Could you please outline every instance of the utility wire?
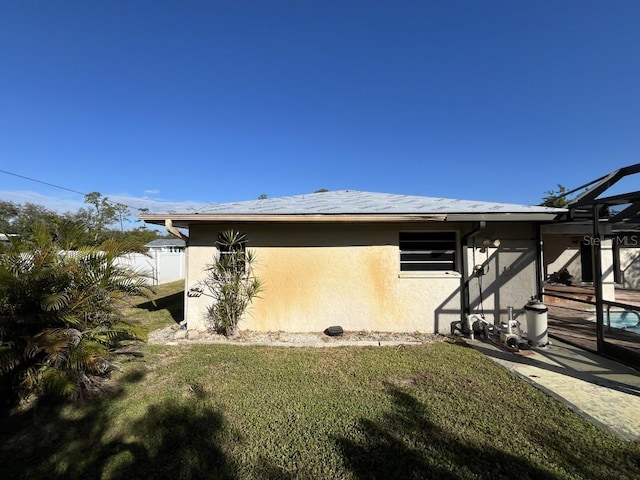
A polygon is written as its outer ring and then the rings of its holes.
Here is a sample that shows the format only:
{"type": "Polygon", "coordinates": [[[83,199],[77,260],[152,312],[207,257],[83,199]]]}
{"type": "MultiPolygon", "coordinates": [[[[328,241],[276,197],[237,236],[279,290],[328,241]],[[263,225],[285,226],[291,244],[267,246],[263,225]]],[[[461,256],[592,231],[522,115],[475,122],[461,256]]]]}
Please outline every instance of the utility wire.
{"type": "Polygon", "coordinates": [[[79,191],[56,185],[46,182],[25,176],[10,172],[4,170],[0,170],[1,173],[3,173],[35,182],[56,188],[78,194],[86,196],[87,194],[79,191]]]}
{"type": "MultiPolygon", "coordinates": [[[[75,190],[57,185],[22,175],[0,169],[0,173],[2,173],[45,185],[55,188],[63,190],[82,195],[86,197],[88,194],[75,190]]],[[[126,207],[130,209],[135,210],[141,211],[145,209],[124,204],[120,202],[110,201],[112,200],[105,199],[106,202],[114,205],[118,205],[126,207]]]]}

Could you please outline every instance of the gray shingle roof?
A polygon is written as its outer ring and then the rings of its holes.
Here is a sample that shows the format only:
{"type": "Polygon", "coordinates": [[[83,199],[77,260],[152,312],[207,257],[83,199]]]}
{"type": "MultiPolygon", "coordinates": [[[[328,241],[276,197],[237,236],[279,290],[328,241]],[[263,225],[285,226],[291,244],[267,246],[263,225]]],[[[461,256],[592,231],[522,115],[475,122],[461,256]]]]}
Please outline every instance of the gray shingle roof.
{"type": "Polygon", "coordinates": [[[150,242],[145,245],[147,247],[165,247],[169,246],[180,247],[184,247],[187,243],[183,240],[179,239],[157,239],[150,242]]]}
{"type": "Polygon", "coordinates": [[[447,214],[460,213],[464,214],[497,213],[559,213],[565,210],[537,206],[429,197],[342,190],[285,197],[229,203],[211,204],[199,210],[199,214],[262,215],[351,214],[447,214]]]}

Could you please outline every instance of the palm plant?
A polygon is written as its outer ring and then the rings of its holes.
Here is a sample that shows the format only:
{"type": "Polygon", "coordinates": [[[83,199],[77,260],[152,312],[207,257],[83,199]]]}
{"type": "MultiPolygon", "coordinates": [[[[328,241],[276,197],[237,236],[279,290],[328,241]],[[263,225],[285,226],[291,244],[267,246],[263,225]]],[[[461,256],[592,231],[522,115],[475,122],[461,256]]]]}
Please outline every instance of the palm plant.
{"type": "Polygon", "coordinates": [[[116,264],[114,260],[128,248],[119,244],[106,242],[99,247],[87,247],[72,251],[61,251],[46,228],[40,227],[35,228],[30,242],[15,242],[7,253],[0,257],[0,388],[11,403],[35,393],[49,393],[72,397],[81,397],[91,391],[113,368],[114,353],[123,340],[145,339],[145,332],[124,320],[121,309],[129,297],[146,294],[148,289],[142,276],[126,267],[116,264]]]}
{"type": "Polygon", "coordinates": [[[202,283],[206,289],[207,293],[213,300],[212,304],[207,308],[207,319],[211,328],[217,332],[227,336],[235,334],[240,320],[250,304],[263,289],[262,282],[254,276],[253,268],[255,261],[255,253],[246,249],[246,236],[239,232],[229,230],[220,234],[217,244],[220,252],[213,263],[206,266],[207,276],[202,283]]]}

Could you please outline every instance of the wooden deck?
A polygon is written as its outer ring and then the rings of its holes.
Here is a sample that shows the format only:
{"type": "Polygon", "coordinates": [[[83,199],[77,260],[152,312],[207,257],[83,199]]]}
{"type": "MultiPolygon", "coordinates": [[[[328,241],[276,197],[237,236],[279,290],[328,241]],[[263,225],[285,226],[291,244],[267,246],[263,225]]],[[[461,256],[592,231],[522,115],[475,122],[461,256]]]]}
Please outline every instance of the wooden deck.
{"type": "MultiPolygon", "coordinates": [[[[595,294],[593,286],[584,286],[578,285],[574,286],[554,285],[548,285],[544,287],[544,293],[558,294],[563,296],[567,296],[588,301],[595,302],[595,294]]],[[[636,290],[617,288],[615,290],[615,301],[618,302],[640,307],[640,290],[636,290]]],[[[550,303],[554,303],[551,297],[544,299],[550,301],[550,303]]]]}
{"type": "MultiPolygon", "coordinates": [[[[594,321],[596,305],[546,296],[544,300],[549,309],[548,316],[548,331],[551,336],[593,352],[597,352],[596,325],[594,321]]],[[[612,351],[620,353],[622,357],[628,357],[640,359],[640,335],[620,329],[610,328],[605,325],[604,330],[605,347],[608,352],[612,351]]],[[[584,286],[547,286],[544,293],[555,294],[590,302],[595,302],[595,295],[592,287],[584,286]]],[[[616,302],[622,303],[640,308],[640,291],[634,290],[616,289],[616,302]]]]}

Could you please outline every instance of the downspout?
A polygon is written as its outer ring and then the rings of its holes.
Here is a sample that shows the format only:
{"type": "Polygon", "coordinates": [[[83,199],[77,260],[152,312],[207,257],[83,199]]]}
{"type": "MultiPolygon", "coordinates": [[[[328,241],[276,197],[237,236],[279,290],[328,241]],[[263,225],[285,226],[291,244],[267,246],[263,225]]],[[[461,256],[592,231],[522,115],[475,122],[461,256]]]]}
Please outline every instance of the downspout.
{"type": "Polygon", "coordinates": [[[186,250],[184,256],[185,264],[184,287],[183,297],[184,299],[183,316],[184,316],[183,320],[185,328],[188,328],[188,324],[187,320],[189,317],[189,290],[188,286],[189,278],[188,241],[188,236],[179,231],[173,224],[171,219],[165,219],[165,227],[168,232],[169,233],[185,241],[186,250]]]}
{"type": "Polygon", "coordinates": [[[185,241],[185,242],[188,241],[188,236],[185,235],[181,232],[175,227],[174,227],[171,219],[165,219],[165,227],[168,232],[169,233],[185,241]]]}
{"type": "Polygon", "coordinates": [[[462,292],[461,297],[462,325],[465,325],[465,321],[466,315],[470,314],[469,284],[470,278],[468,271],[468,240],[473,238],[480,232],[486,228],[486,221],[479,221],[476,228],[461,237],[462,255],[462,267],[461,290],[462,292]]]}
{"type": "Polygon", "coordinates": [[[544,301],[543,296],[543,271],[544,267],[543,248],[543,243],[541,229],[541,225],[536,223],[536,291],[536,297],[542,301],[544,301]]]}

